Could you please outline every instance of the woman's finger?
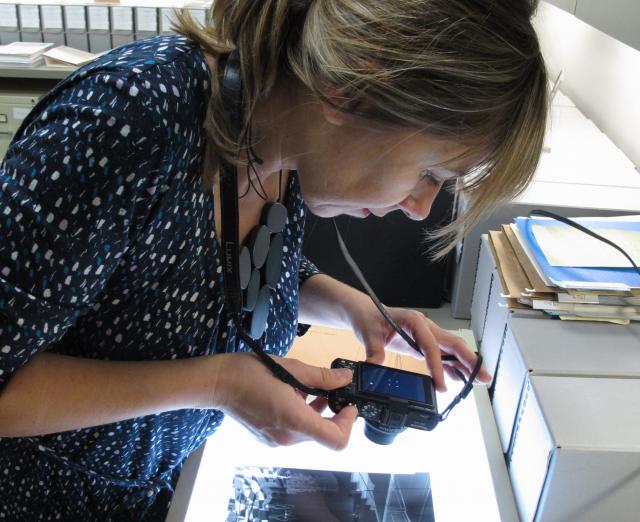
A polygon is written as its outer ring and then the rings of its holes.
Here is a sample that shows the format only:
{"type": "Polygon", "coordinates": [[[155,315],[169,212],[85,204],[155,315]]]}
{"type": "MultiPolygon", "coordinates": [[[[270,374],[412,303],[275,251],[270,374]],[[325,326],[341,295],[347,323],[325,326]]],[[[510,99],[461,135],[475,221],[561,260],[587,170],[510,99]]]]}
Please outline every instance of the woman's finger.
{"type": "Polygon", "coordinates": [[[352,428],[354,423],[357,418],[358,412],[356,406],[347,406],[334,416],[329,418],[322,417],[318,412],[308,409],[309,415],[309,422],[303,427],[302,431],[321,444],[332,449],[341,450],[347,446],[352,428]]]}
{"type": "Polygon", "coordinates": [[[352,381],[353,372],[347,368],[330,368],[311,366],[295,359],[279,359],[279,362],[295,375],[298,380],[307,386],[324,390],[331,390],[348,385],[352,381]]]}
{"type": "Polygon", "coordinates": [[[460,378],[455,371],[453,367],[446,365],[443,366],[444,371],[451,379],[455,381],[460,381],[461,379],[460,378]]]}
{"type": "MultiPolygon", "coordinates": [[[[440,328],[435,323],[433,331],[442,351],[456,356],[457,360],[463,364],[466,370],[465,375],[469,376],[477,364],[477,355],[460,336],[458,336],[440,328]]],[[[477,376],[477,380],[481,382],[491,382],[491,376],[483,365],[477,376]]]]}
{"type": "Polygon", "coordinates": [[[367,357],[366,361],[370,363],[382,365],[385,359],[385,339],[376,332],[365,336],[363,343],[365,347],[367,357]]]}
{"type": "Polygon", "coordinates": [[[442,392],[446,391],[446,386],[444,380],[444,373],[441,358],[441,353],[439,344],[436,338],[431,331],[426,321],[420,321],[413,329],[414,338],[418,345],[422,350],[427,362],[431,376],[438,391],[442,392]]]}
{"type": "Polygon", "coordinates": [[[326,398],[322,397],[316,397],[307,404],[315,411],[320,414],[324,412],[328,405],[328,401],[326,398]]]}

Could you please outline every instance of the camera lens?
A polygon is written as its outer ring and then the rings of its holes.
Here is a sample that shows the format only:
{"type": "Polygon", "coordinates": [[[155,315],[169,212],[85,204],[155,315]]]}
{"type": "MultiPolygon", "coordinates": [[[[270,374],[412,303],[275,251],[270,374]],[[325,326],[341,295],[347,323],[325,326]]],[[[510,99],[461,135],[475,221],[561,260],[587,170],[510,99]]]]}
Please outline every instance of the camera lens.
{"type": "Polygon", "coordinates": [[[377,421],[369,420],[365,420],[364,434],[370,441],[380,445],[388,445],[392,443],[397,435],[407,429],[406,427],[400,428],[391,428],[377,421]]]}

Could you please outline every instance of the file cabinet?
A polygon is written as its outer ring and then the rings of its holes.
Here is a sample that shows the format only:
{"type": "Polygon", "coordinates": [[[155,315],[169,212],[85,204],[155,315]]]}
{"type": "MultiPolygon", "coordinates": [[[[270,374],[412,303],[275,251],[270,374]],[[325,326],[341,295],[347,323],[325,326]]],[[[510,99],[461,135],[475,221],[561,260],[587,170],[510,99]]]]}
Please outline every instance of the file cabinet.
{"type": "Polygon", "coordinates": [[[473,294],[471,326],[479,348],[493,377],[490,393],[493,413],[522,522],[539,522],[567,520],[593,521],[610,520],[625,522],[637,519],[640,482],[640,439],[638,435],[640,412],[640,322],[624,326],[606,323],[562,321],[550,318],[536,311],[507,310],[500,277],[488,238],[485,234],[481,239],[473,294]]]}
{"type": "Polygon", "coordinates": [[[37,103],[48,91],[52,87],[54,82],[37,82],[34,88],[34,81],[21,81],[4,79],[2,87],[0,87],[0,161],[3,159],[7,149],[15,133],[31,110],[37,103]]]}
{"type": "Polygon", "coordinates": [[[0,2],[0,45],[5,45],[20,40],[20,36],[17,11],[17,5],[14,3],[0,2]]]}
{"type": "Polygon", "coordinates": [[[493,393],[493,409],[504,452],[509,454],[513,442],[517,405],[523,400],[528,375],[552,375],[573,377],[622,378],[640,379],[640,323],[632,323],[627,326],[603,323],[568,322],[550,319],[512,316],[508,320],[495,371],[493,393]]]}
{"type": "Polygon", "coordinates": [[[484,364],[489,372],[494,378],[508,320],[511,317],[543,317],[542,311],[533,310],[509,310],[504,289],[489,242],[488,235],[481,235],[479,255],[472,298],[470,325],[478,348],[484,359],[484,364]]]}
{"type": "Polygon", "coordinates": [[[37,4],[17,3],[20,37],[21,41],[30,42],[43,42],[42,26],[40,16],[39,6],[37,4]]]}
{"type": "Polygon", "coordinates": [[[637,522],[640,511],[640,439],[640,379],[627,379],[530,375],[527,379],[519,407],[513,446],[510,455],[509,472],[520,515],[521,522],[546,522],[569,521],[592,522],[612,521],[619,522],[637,522]]]}
{"type": "Polygon", "coordinates": [[[50,4],[40,6],[42,29],[42,33],[43,41],[53,43],[57,45],[66,45],[63,20],[63,9],[62,5],[50,4]]]}

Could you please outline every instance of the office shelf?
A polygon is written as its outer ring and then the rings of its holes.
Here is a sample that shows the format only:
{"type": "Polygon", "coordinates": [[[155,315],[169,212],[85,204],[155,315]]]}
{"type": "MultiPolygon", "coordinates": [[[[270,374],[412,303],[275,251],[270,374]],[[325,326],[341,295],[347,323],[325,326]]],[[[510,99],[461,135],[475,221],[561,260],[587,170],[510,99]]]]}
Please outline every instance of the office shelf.
{"type": "Polygon", "coordinates": [[[56,80],[64,79],[76,69],[73,67],[52,67],[43,66],[39,67],[0,67],[0,78],[20,78],[33,79],[56,80]]]}

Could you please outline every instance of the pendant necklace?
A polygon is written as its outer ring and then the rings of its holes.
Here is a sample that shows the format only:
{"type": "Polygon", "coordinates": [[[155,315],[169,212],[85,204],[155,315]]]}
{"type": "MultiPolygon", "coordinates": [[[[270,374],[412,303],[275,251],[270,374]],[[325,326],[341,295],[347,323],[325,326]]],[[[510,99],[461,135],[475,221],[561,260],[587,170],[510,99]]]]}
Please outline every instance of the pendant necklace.
{"type": "Polygon", "coordinates": [[[287,219],[287,209],[282,203],[282,170],[279,174],[279,193],[277,202],[268,202],[263,208],[261,215],[260,223],[250,231],[239,252],[239,268],[240,286],[242,291],[244,318],[244,327],[254,340],[260,339],[266,330],[270,300],[270,290],[276,288],[281,276],[284,241],[283,234],[287,219]]]}

